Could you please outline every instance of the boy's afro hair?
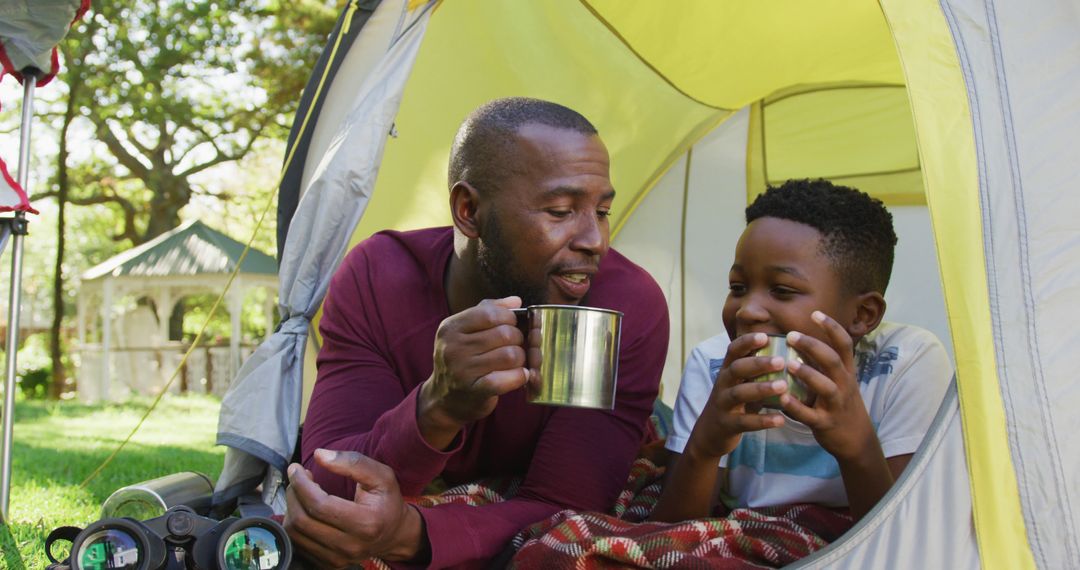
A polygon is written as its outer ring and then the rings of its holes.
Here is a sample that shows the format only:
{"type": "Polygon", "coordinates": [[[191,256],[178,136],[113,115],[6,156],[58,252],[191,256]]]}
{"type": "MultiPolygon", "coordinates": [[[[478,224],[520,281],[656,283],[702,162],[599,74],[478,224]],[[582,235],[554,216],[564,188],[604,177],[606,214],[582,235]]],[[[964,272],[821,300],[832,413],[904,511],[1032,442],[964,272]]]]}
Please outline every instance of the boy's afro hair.
{"type": "Polygon", "coordinates": [[[834,184],[824,179],[798,179],[787,181],[776,187],[771,186],[746,209],[747,225],[760,217],[770,217],[789,220],[813,227],[822,234],[822,253],[832,261],[833,266],[852,293],[875,291],[884,294],[890,278],[897,239],[893,226],[891,215],[880,201],[859,190],[834,184]]]}

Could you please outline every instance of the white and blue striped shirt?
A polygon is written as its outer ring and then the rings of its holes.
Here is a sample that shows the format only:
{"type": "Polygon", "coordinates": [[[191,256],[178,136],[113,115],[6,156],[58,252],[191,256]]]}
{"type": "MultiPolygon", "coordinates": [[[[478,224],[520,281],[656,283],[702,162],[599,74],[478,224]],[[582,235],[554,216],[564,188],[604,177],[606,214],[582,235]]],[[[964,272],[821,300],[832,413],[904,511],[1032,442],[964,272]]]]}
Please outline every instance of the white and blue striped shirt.
{"type": "MultiPolygon", "coordinates": [[[[860,392],[876,430],[885,458],[914,453],[935,416],[953,373],[953,368],[943,346],[933,334],[919,327],[882,322],[875,330],[861,339],[856,348],[860,392]]],[[[847,506],[848,502],[836,460],[818,444],[807,426],[788,418],[783,427],[745,433],[736,449],[721,460],[720,465],[729,468],[725,502],[731,507],[758,507],[800,503],[813,503],[828,506],[847,506]]],[[[696,346],[687,361],[674,410],[673,429],[665,447],[680,454],[710,394],[729,342],[726,335],[717,335],[696,346]]]]}

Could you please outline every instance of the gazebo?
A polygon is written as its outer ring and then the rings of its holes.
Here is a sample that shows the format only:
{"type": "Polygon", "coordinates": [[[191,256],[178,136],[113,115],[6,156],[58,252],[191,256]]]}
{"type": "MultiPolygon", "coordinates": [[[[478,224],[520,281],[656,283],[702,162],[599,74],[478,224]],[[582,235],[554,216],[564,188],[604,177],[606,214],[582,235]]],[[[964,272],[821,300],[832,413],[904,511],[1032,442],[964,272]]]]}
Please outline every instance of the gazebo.
{"type": "MultiPolygon", "coordinates": [[[[264,287],[268,293],[263,304],[267,334],[272,331],[274,307],[278,282],[276,261],[266,253],[253,249],[240,261],[245,245],[198,221],[191,221],[139,246],[117,255],[82,273],[78,296],[77,329],[80,360],[78,368],[78,390],[80,398],[91,401],[122,398],[131,392],[153,393],[161,389],[171,376],[182,355],[183,345],[169,340],[169,321],[177,302],[190,295],[205,293],[220,294],[239,263],[240,269],[222,303],[230,316],[231,330],[226,363],[206,352],[207,368],[216,369],[214,376],[231,379],[241,363],[241,311],[246,293],[264,287]],[[100,326],[94,342],[87,342],[88,325],[100,326]],[[148,299],[150,303],[137,304],[133,309],[131,299],[148,299]]],[[[219,385],[213,391],[221,393],[226,386],[219,385]]]]}

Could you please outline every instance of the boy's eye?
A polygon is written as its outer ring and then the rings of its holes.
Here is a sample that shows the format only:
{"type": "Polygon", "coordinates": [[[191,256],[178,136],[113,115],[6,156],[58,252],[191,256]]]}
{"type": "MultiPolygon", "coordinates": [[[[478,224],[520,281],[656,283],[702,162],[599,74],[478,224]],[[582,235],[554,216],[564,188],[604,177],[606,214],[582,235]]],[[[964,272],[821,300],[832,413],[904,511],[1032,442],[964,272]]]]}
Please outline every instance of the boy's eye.
{"type": "Polygon", "coordinates": [[[778,286],[772,289],[773,294],[780,297],[789,297],[797,294],[798,291],[789,287],[778,286]]]}
{"type": "Polygon", "coordinates": [[[744,284],[738,283],[729,283],[729,289],[730,293],[734,295],[740,295],[745,293],[746,288],[744,284]]]}

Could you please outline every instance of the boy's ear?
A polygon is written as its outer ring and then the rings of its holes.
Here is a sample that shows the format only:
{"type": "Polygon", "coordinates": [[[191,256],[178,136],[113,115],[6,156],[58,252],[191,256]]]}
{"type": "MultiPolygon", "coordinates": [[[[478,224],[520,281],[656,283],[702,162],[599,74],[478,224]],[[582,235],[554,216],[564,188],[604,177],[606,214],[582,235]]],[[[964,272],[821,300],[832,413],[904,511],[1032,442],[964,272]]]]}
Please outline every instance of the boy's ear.
{"type": "Polygon", "coordinates": [[[886,307],[886,303],[882,294],[875,291],[860,294],[855,298],[856,310],[855,317],[848,331],[854,340],[859,339],[875,329],[881,323],[886,307]]]}
{"type": "Polygon", "coordinates": [[[475,239],[479,237],[479,225],[477,212],[479,208],[480,197],[478,191],[468,183],[464,181],[457,181],[451,189],[450,194],[450,210],[454,225],[463,235],[470,239],[475,239]]]}

